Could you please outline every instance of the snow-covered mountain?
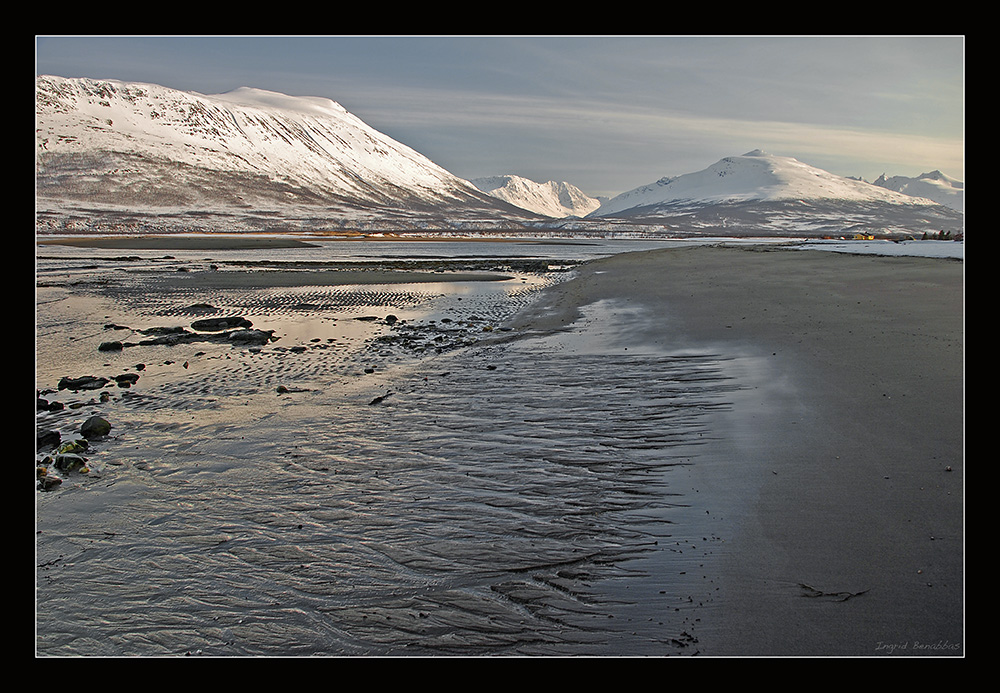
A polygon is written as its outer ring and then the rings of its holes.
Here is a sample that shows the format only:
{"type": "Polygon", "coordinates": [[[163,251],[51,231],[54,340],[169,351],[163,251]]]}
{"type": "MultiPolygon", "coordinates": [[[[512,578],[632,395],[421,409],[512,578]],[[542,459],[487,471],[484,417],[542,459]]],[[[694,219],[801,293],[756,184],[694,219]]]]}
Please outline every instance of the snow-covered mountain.
{"type": "Polygon", "coordinates": [[[117,212],[122,223],[136,223],[137,215],[195,225],[197,219],[218,218],[226,225],[239,218],[251,226],[277,226],[277,217],[300,224],[308,218],[316,223],[355,225],[398,217],[413,225],[436,224],[442,219],[485,219],[531,217],[526,213],[497,200],[408,147],[380,133],[330,99],[291,96],[249,88],[218,95],[205,95],[148,84],[44,76],[36,78],[36,199],[40,218],[85,214],[89,210],[107,217],[117,212]]]}
{"type": "Polygon", "coordinates": [[[855,179],[838,176],[794,159],[754,150],[743,155],[727,157],[701,171],[662,179],[611,198],[587,218],[628,220],[634,223],[656,223],[689,230],[716,229],[724,233],[789,233],[838,234],[857,232],[874,233],[917,233],[942,230],[961,232],[964,224],[963,214],[929,199],[908,195],[855,179]]]}
{"type": "Polygon", "coordinates": [[[928,173],[924,173],[915,178],[902,176],[895,176],[887,178],[884,173],[872,184],[881,187],[908,195],[925,198],[960,211],[964,212],[964,183],[943,174],[937,170],[928,173]]]}
{"type": "Polygon", "coordinates": [[[600,207],[594,216],[610,216],[638,208],[646,209],[681,203],[729,203],[734,202],[835,199],[867,202],[871,201],[921,205],[932,204],[930,200],[916,199],[854,179],[834,175],[791,158],[772,155],[758,149],[742,155],[727,157],[701,171],[673,177],[667,177],[616,196],[600,207]]]}
{"type": "Polygon", "coordinates": [[[330,99],[292,96],[245,87],[222,95],[202,95],[149,84],[44,76],[36,78],[36,228],[40,232],[278,231],[395,230],[444,231],[544,229],[548,231],[813,235],[858,231],[882,233],[962,232],[963,213],[911,193],[920,190],[915,184],[904,186],[906,194],[862,181],[836,176],[789,158],[756,151],[722,160],[703,171],[660,180],[600,203],[567,183],[537,183],[512,175],[469,182],[455,176],[412,149],[380,133],[330,99]]]}
{"type": "Polygon", "coordinates": [[[601,203],[598,199],[588,196],[578,188],[568,183],[551,181],[541,183],[516,175],[500,175],[488,177],[478,178],[470,180],[479,190],[516,206],[547,217],[559,218],[572,217],[583,217],[597,209],[601,203]]]}

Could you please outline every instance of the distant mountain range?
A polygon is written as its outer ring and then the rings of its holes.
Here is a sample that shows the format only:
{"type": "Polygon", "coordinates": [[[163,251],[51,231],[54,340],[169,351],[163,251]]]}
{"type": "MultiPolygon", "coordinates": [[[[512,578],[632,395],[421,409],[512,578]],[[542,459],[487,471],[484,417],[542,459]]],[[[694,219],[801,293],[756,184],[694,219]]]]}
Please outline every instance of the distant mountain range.
{"type": "Polygon", "coordinates": [[[727,157],[701,171],[663,179],[621,194],[607,201],[587,218],[663,225],[702,233],[714,231],[726,235],[784,235],[917,234],[941,231],[961,233],[965,225],[962,212],[929,199],[902,193],[857,179],[838,176],[790,158],[755,150],[740,156],[727,157]]]}
{"type": "Polygon", "coordinates": [[[517,175],[501,175],[474,179],[471,181],[478,189],[492,196],[519,207],[547,217],[557,218],[574,217],[583,217],[600,208],[601,201],[584,193],[578,188],[568,183],[551,181],[539,183],[517,175]]]}
{"type": "Polygon", "coordinates": [[[102,225],[124,229],[161,225],[177,229],[284,230],[322,227],[353,228],[404,222],[410,228],[471,221],[491,225],[498,219],[530,221],[538,217],[488,195],[409,148],[376,131],[330,99],[295,97],[249,88],[211,97],[152,85],[99,80],[40,77],[36,81],[36,194],[41,222],[102,225]]]}
{"type": "Polygon", "coordinates": [[[376,131],[330,99],[289,96],[250,88],[209,96],[148,84],[43,76],[36,79],[36,227],[39,232],[288,231],[343,230],[372,231],[563,230],[796,235],[847,233],[857,230],[913,234],[939,230],[962,231],[962,184],[934,173],[915,179],[881,178],[874,184],[834,175],[794,160],[757,151],[724,159],[701,172],[661,180],[606,200],[593,199],[566,182],[538,183],[512,174],[464,181],[408,147],[376,131]]]}
{"type": "Polygon", "coordinates": [[[888,178],[883,174],[874,181],[874,185],[908,195],[929,199],[948,207],[964,212],[964,183],[944,175],[939,171],[935,170],[914,178],[895,176],[888,178]]]}

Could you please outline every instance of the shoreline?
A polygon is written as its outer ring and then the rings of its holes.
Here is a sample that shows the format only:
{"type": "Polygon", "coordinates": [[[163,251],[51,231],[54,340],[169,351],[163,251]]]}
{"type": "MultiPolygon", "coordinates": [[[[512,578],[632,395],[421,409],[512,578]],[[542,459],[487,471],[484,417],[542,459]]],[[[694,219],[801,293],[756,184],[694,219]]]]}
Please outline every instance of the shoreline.
{"type": "Polygon", "coordinates": [[[714,563],[719,582],[718,594],[700,619],[700,654],[722,656],[867,656],[915,654],[961,655],[964,650],[964,348],[962,263],[933,259],[853,255],[760,248],[701,247],[620,255],[586,264],[575,279],[549,289],[538,304],[512,322],[515,329],[542,335],[570,330],[566,340],[585,340],[588,331],[602,330],[607,349],[659,348],[670,354],[706,350],[732,358],[732,372],[742,386],[728,412],[715,416],[715,438],[696,462],[681,473],[716,532],[727,538],[714,563]],[[583,307],[604,303],[607,323],[581,321],[583,307]],[[917,643],[949,642],[949,647],[918,650],[917,643]]]}
{"type": "Polygon", "coordinates": [[[528,243],[543,245],[585,245],[592,241],[587,238],[571,238],[520,236],[499,236],[477,235],[465,236],[379,233],[333,233],[305,232],[299,234],[256,232],[246,232],[237,234],[216,233],[119,235],[36,235],[36,245],[57,245],[86,248],[134,250],[239,250],[297,248],[317,247],[304,238],[322,241],[369,242],[403,242],[528,243]]]}
{"type": "Polygon", "coordinates": [[[315,245],[295,238],[270,237],[259,234],[248,234],[244,236],[199,234],[198,235],[130,236],[116,236],[112,235],[79,237],[69,236],[54,238],[37,236],[35,241],[37,245],[55,245],[85,248],[127,250],[237,250],[299,248],[315,247],[315,245]]]}
{"type": "MultiPolygon", "coordinates": [[[[963,263],[937,259],[855,255],[759,246],[691,246],[621,254],[582,263],[514,313],[507,296],[497,322],[472,320],[492,314],[465,293],[427,324],[395,325],[344,319],[328,320],[335,294],[282,288],[282,272],[176,272],[172,262],[155,275],[137,272],[125,295],[103,283],[60,279],[54,298],[96,291],[108,300],[66,302],[50,324],[92,327],[73,349],[96,348],[111,318],[135,327],[188,319],[185,306],[201,293],[160,295],[160,287],[208,281],[223,310],[235,300],[289,326],[276,346],[256,353],[219,347],[155,347],[176,363],[151,358],[135,388],[79,410],[113,411],[112,437],[95,451],[96,475],[72,478],[64,491],[39,496],[38,565],[46,565],[41,596],[54,597],[67,579],[92,601],[107,598],[103,572],[125,571],[113,617],[82,602],[40,601],[45,647],[54,652],[61,637],[84,644],[74,654],[180,652],[197,644],[219,654],[351,652],[354,645],[334,634],[318,641],[312,628],[335,602],[337,621],[375,652],[476,653],[747,656],[964,655],[964,402],[963,263]],[[219,638],[213,630],[173,628],[147,604],[146,584],[171,585],[178,581],[238,637],[219,638]],[[290,636],[256,626],[277,616],[266,603],[245,607],[254,590],[241,579],[250,565],[295,600],[281,619],[290,636]],[[138,559],[146,547],[164,556],[188,556],[186,537],[218,537],[229,550],[196,549],[203,564],[138,559]],[[95,563],[60,560],[80,533],[105,537],[95,563]],[[367,600],[340,589],[376,574],[389,585],[417,583],[367,600]],[[427,640],[392,624],[417,617],[416,624],[465,624],[450,637],[427,640]],[[432,587],[441,564],[459,566],[471,592],[432,587]],[[292,557],[254,564],[255,552],[239,550],[257,538],[292,557]],[[355,361],[354,329],[391,335],[355,361]],[[363,559],[374,541],[400,564],[396,569],[363,559]],[[266,287],[242,284],[241,275],[270,274],[266,287]],[[521,604],[557,617],[525,620],[521,604]],[[411,361],[409,335],[429,348],[411,361]],[[124,624],[88,646],[109,620],[124,624]],[[468,346],[442,354],[452,334],[468,346]],[[177,503],[200,508],[198,513],[173,514],[177,503]],[[121,522],[143,531],[106,533],[121,522]],[[600,560],[578,564],[581,549],[600,560]],[[533,569],[497,570],[498,562],[533,569]]],[[[312,272],[291,272],[292,287],[320,279],[312,272]]],[[[115,359],[89,351],[91,364],[115,359]]]]}

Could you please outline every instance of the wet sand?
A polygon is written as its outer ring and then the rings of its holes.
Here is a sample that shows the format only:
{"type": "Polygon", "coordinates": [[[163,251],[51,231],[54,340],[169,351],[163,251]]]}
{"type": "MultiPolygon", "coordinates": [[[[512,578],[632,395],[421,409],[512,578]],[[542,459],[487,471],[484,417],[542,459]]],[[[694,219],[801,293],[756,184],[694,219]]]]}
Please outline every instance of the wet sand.
{"type": "Polygon", "coordinates": [[[133,390],[52,415],[56,423],[99,412],[112,416],[113,436],[95,449],[94,473],[38,498],[39,653],[51,655],[566,655],[851,656],[964,655],[964,356],[962,262],[719,246],[626,254],[584,264],[574,279],[549,286],[516,316],[468,293],[428,312],[437,297],[414,288],[342,295],[304,271],[302,292],[290,291],[287,273],[259,273],[279,280],[276,294],[254,282],[227,292],[217,282],[237,272],[110,273],[45,288],[43,348],[61,356],[45,373],[133,364],[139,353],[96,354],[110,321],[140,326],[190,318],[187,308],[206,297],[226,311],[249,310],[257,321],[288,320],[281,342],[255,353],[223,346],[159,347],[133,390]],[[405,331],[432,313],[437,318],[418,355],[405,331]],[[373,313],[415,318],[411,325],[357,322],[349,317],[373,313]],[[197,276],[213,279],[193,292],[175,290],[197,276]],[[455,349],[434,353],[455,324],[455,349]]]}
{"type": "Polygon", "coordinates": [[[190,250],[229,249],[275,249],[308,247],[314,245],[299,239],[253,234],[228,235],[227,234],[193,236],[181,235],[153,236],[97,236],[65,237],[49,239],[42,238],[37,241],[40,245],[62,245],[75,247],[132,250],[159,250],[182,249],[190,250]]]}
{"type": "Polygon", "coordinates": [[[797,656],[960,655],[964,653],[964,304],[962,263],[948,260],[868,256],[761,248],[692,248],[613,257],[581,267],[579,279],[553,288],[515,326],[541,332],[573,324],[578,334],[592,333],[610,349],[659,348],[670,354],[705,350],[733,357],[730,369],[742,385],[729,411],[715,415],[714,440],[684,472],[716,534],[726,539],[709,570],[718,570],[720,585],[698,626],[700,654],[724,656],[797,656]],[[587,305],[604,305],[600,320],[581,318],[587,305]]]}

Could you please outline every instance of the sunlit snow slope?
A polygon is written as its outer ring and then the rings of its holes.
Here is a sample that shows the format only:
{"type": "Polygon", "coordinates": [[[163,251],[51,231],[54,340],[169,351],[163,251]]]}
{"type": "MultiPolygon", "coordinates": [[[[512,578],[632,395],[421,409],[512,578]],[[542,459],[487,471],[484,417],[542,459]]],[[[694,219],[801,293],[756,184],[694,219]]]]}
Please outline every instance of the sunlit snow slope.
{"type": "Polygon", "coordinates": [[[776,156],[755,150],[741,156],[727,157],[701,171],[663,179],[618,195],[600,207],[594,216],[608,216],[639,207],[645,208],[680,203],[702,203],[802,200],[846,200],[862,202],[887,202],[896,204],[927,205],[932,201],[901,194],[854,179],[837,176],[789,157],[776,156]]]}
{"type": "Polygon", "coordinates": [[[383,135],[329,99],[296,97],[249,88],[212,96],[174,90],[155,85],[45,76],[36,80],[37,193],[39,197],[134,208],[268,209],[300,206],[314,213],[316,208],[336,209],[346,213],[355,210],[397,210],[493,213],[511,209],[406,146],[383,135]]]}
{"type": "Polygon", "coordinates": [[[792,158],[772,155],[758,149],[741,156],[727,157],[701,171],[663,179],[618,195],[601,205],[587,219],[648,224],[654,223],[691,232],[713,232],[722,235],[790,235],[843,236],[857,234],[911,236],[946,231],[954,234],[964,232],[964,218],[962,213],[928,199],[900,193],[856,179],[835,175],[792,158]]]}
{"type": "Polygon", "coordinates": [[[949,177],[937,170],[916,177],[894,176],[887,178],[884,174],[874,181],[874,185],[899,192],[908,195],[921,197],[933,200],[938,203],[964,212],[964,183],[949,177]]]}
{"type": "Polygon", "coordinates": [[[583,193],[580,189],[566,182],[549,181],[545,183],[539,183],[517,175],[500,175],[491,177],[477,178],[471,181],[479,190],[519,207],[547,217],[560,218],[585,216],[600,207],[600,201],[583,193]]]}

